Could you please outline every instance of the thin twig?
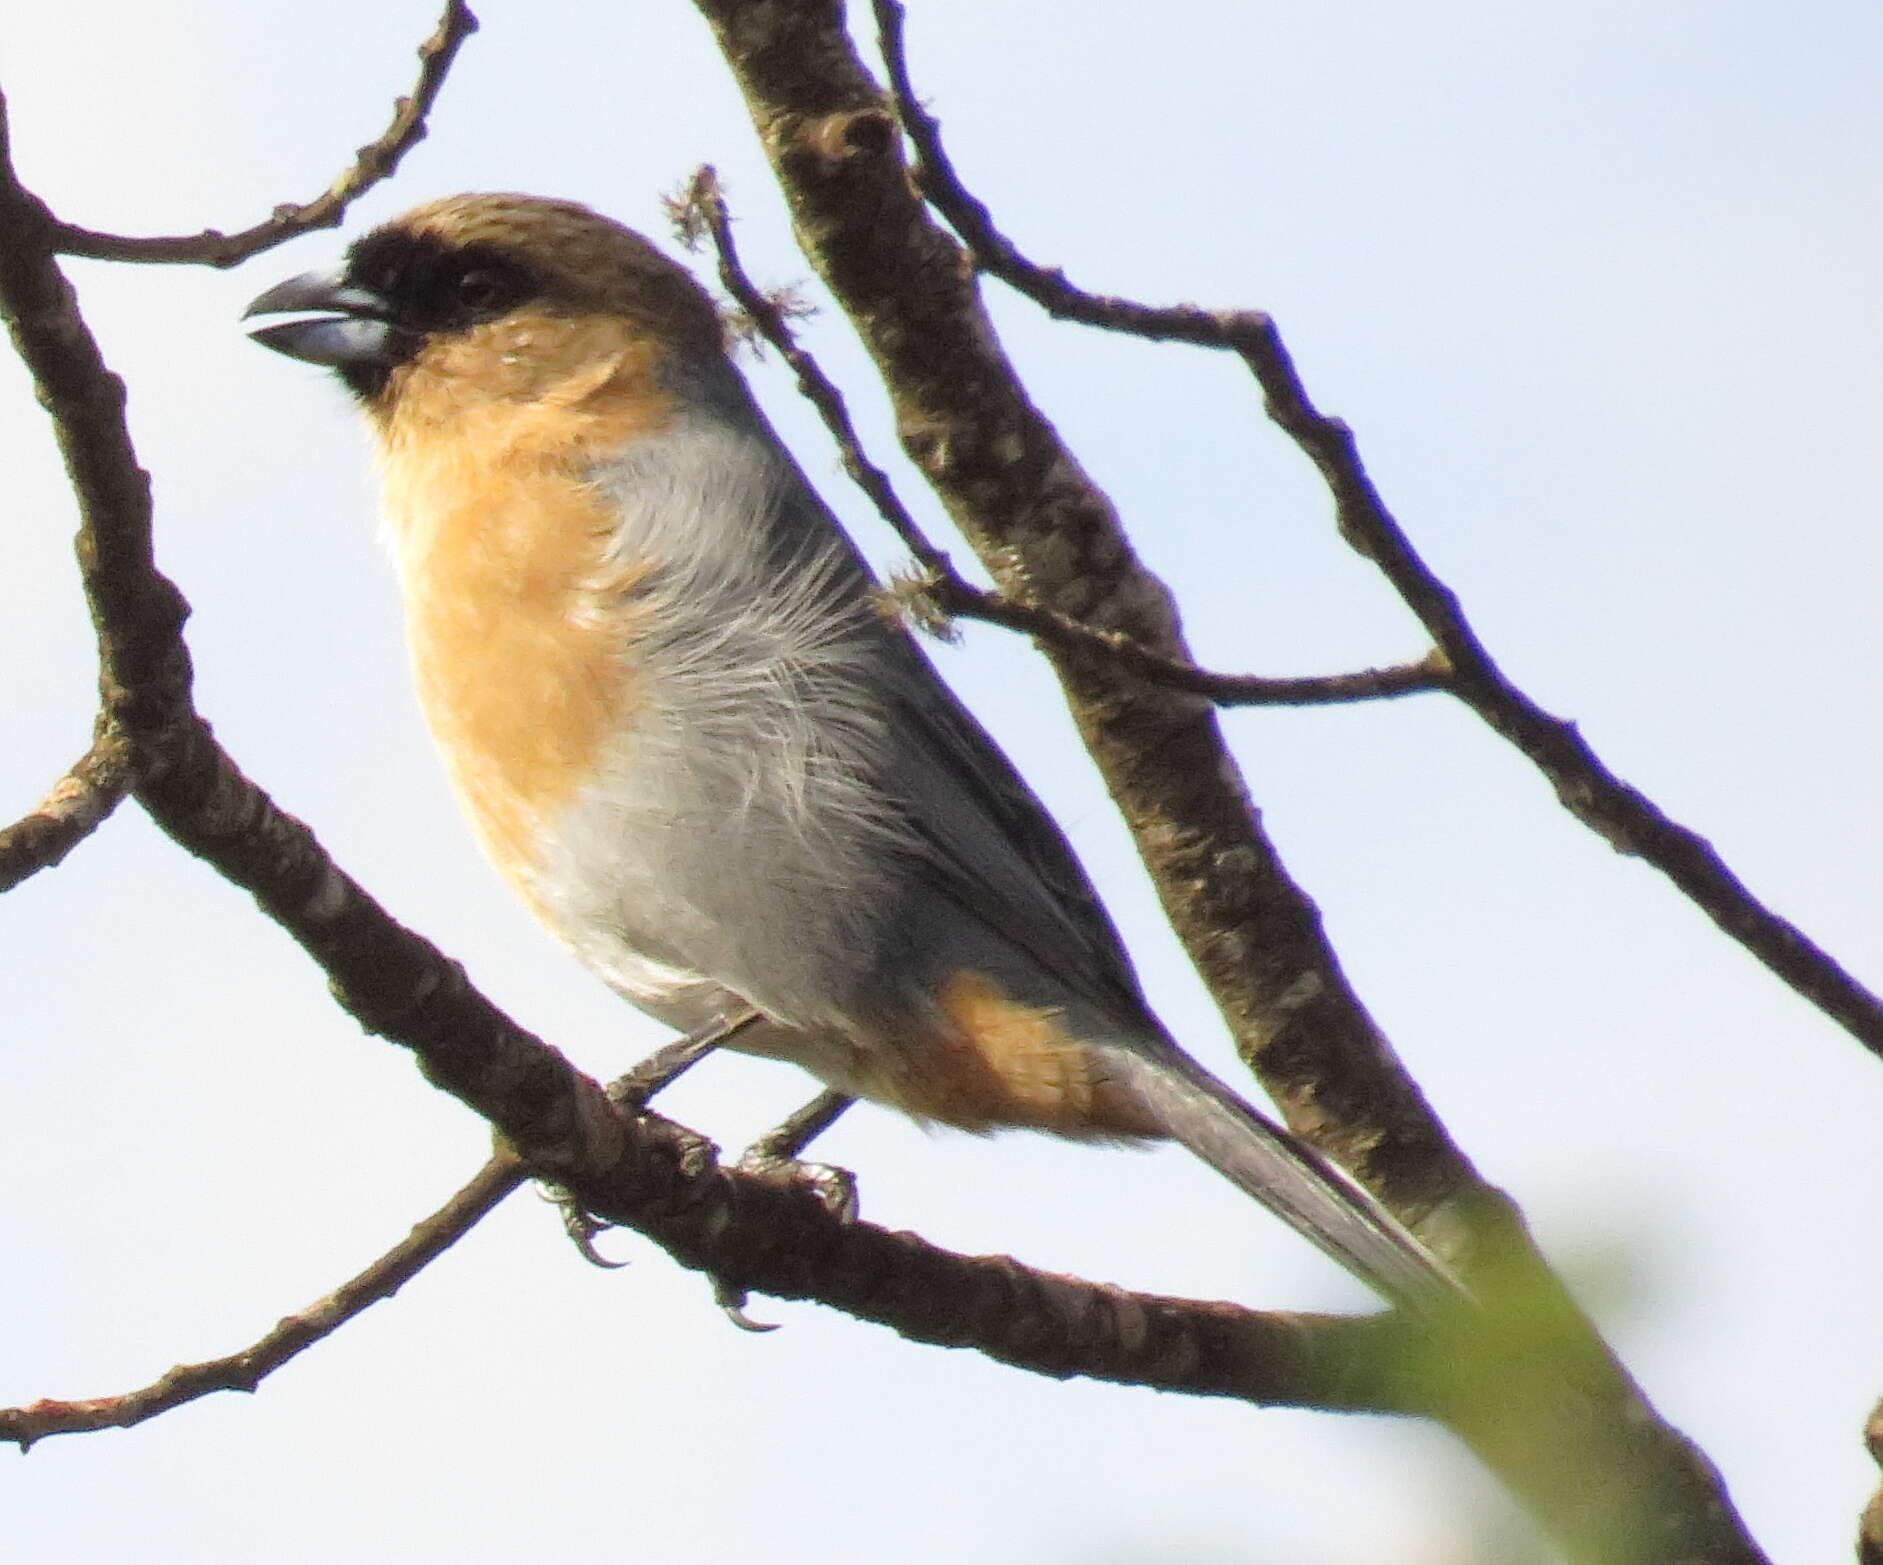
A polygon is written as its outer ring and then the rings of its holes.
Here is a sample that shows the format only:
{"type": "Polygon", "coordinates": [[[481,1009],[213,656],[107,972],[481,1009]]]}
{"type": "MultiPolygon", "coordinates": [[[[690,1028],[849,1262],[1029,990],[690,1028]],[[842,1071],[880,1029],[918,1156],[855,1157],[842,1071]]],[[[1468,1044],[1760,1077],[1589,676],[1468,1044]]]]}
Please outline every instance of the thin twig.
{"type": "Polygon", "coordinates": [[[411,96],[397,98],[387,130],[358,151],[353,161],[325,191],[307,203],[279,205],[268,218],[233,235],[209,228],[193,235],[153,237],[125,236],[91,230],[67,222],[57,225],[56,251],[88,258],[152,264],[192,264],[228,268],[304,233],[339,226],[352,202],[393,175],[405,155],[426,136],[429,117],[460,48],[480,24],[464,0],[448,0],[433,33],[417,49],[421,67],[411,96]]]}
{"type": "Polygon", "coordinates": [[[37,872],[57,864],[108,817],[132,784],[131,748],[120,731],[107,719],[101,719],[99,735],[87,753],[56,783],[33,810],[10,826],[0,830],[0,891],[8,891],[37,872]]]}
{"type": "Polygon", "coordinates": [[[708,164],[696,171],[681,198],[669,203],[682,239],[696,245],[703,229],[713,240],[721,282],[755,329],[796,373],[800,390],[818,411],[838,450],[842,466],[917,560],[922,574],[892,590],[919,622],[944,634],[952,618],[971,618],[1029,634],[1068,652],[1094,653],[1113,659],[1150,682],[1199,695],[1225,706],[1337,704],[1404,695],[1443,688],[1444,670],[1437,661],[1340,675],[1291,678],[1218,674],[1156,652],[1121,632],[1089,625],[1059,612],[974,585],[961,576],[946,553],[932,543],[899,496],[887,474],[867,457],[842,393],[811,354],[800,345],[776,299],[756,286],[739,259],[728,208],[715,170],[708,164]]]}
{"type": "Polygon", "coordinates": [[[1238,350],[1241,335],[1268,318],[1255,311],[1212,312],[1193,306],[1151,307],[1118,297],[1090,293],[1071,284],[1060,269],[1041,267],[1023,254],[997,226],[989,209],[961,180],[942,144],[939,122],[925,109],[913,85],[907,62],[904,7],[894,0],[872,0],[882,53],[898,115],[917,156],[911,172],[922,195],[967,244],[977,267],[1011,286],[1056,317],[1157,341],[1176,341],[1204,347],[1238,350]]]}
{"type": "Polygon", "coordinates": [[[670,203],[681,238],[695,246],[703,228],[713,241],[721,283],[753,325],[797,375],[800,391],[813,404],[836,442],[845,471],[864,492],[924,570],[946,580],[955,577],[946,553],[933,544],[900,498],[887,474],[866,457],[843,395],[808,352],[800,347],[776,299],[757,287],[744,268],[737,252],[730,215],[715,168],[703,164],[693,175],[680,199],[670,203]]]}
{"type": "Polygon", "coordinates": [[[1026,257],[998,228],[984,203],[967,191],[941,144],[939,124],[922,106],[908,77],[901,6],[892,0],[873,0],[898,112],[918,155],[914,173],[919,188],[968,245],[979,265],[1056,317],[1155,341],[1179,342],[1238,354],[1261,386],[1269,416],[1315,464],[1334,497],[1338,530],[1349,544],[1378,567],[1434,640],[1443,677],[1439,682],[1542,771],[1566,810],[1615,848],[1657,867],[1721,929],[1794,990],[1875,1052],[1883,1055],[1883,1003],[1821,947],[1753,895],[1705,838],[1673,819],[1605,765],[1572,723],[1549,714],[1509,681],[1477,637],[1452,590],[1429,568],[1381,499],[1360,459],[1351,429],[1316,409],[1270,316],[1258,311],[1207,311],[1194,306],[1156,307],[1078,289],[1060,269],[1042,267],[1026,257]]]}
{"type": "Polygon", "coordinates": [[[48,1435],[131,1427],[220,1390],[254,1392],[263,1379],[379,1302],[390,1297],[472,1228],[526,1179],[528,1173],[512,1153],[497,1154],[439,1210],[416,1225],[404,1239],[355,1276],[315,1302],[286,1317],[252,1345],[217,1359],[176,1366],[146,1387],[112,1396],[74,1400],[41,1399],[28,1407],[0,1410],[0,1441],[16,1443],[22,1451],[48,1435]]]}
{"type": "Polygon", "coordinates": [[[1205,697],[1220,707],[1348,704],[1446,689],[1449,677],[1441,660],[1432,656],[1418,663],[1366,669],[1347,674],[1291,677],[1221,674],[1160,655],[1125,634],[1092,626],[1051,610],[976,587],[953,575],[916,585],[944,615],[983,620],[1028,634],[1068,652],[1094,652],[1110,657],[1150,682],[1205,697]]]}

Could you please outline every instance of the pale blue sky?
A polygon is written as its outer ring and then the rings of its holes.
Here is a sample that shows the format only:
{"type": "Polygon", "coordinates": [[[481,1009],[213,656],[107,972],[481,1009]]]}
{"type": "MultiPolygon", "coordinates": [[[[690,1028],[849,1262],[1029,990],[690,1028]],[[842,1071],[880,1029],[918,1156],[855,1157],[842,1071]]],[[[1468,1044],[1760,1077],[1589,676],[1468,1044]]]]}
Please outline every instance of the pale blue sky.
{"type": "MultiPolygon", "coordinates": [[[[1383,492],[1513,674],[1871,982],[1883,981],[1877,914],[1878,521],[1883,15],[1868,3],[1353,4],[1331,9],[1171,0],[1157,7],[955,0],[912,7],[913,65],[965,173],[1023,245],[1096,288],[1273,310],[1322,406],[1351,420],[1383,492]]],[[[1512,1556],[1508,1513],[1467,1459],[1432,1431],[1035,1380],[806,1307],[756,1304],[788,1330],[750,1339],[723,1326],[701,1283],[627,1235],[625,1273],[580,1266],[545,1209],[520,1198],[426,1277],[268,1384],[125,1433],[54,1440],[0,1470],[13,1547],[77,1562],[497,1561],[587,1549],[830,1562],[1439,1561],[1512,1556]]],[[[1432,698],[1362,711],[1232,713],[1225,722],[1288,861],[1320,902],[1357,985],[1470,1152],[1518,1197],[1663,1411],[1706,1446],[1775,1558],[1841,1558],[1873,1474],[1857,1435],[1883,1380],[1876,1223],[1883,1066],[1789,995],[1658,881],[1565,818],[1539,779],[1464,714],[1432,698]]],[[[245,1341],[370,1258],[477,1164],[481,1128],[333,1010],[299,952],[128,809],[61,869],[0,900],[11,1045],[0,1058],[0,1130],[17,1169],[0,1222],[16,1285],[0,1291],[1,1401],[109,1392],[245,1341]]],[[[456,821],[412,705],[363,444],[337,387],[245,343],[235,316],[262,286],[338,253],[325,234],[236,272],[74,268],[157,487],[160,559],[191,599],[201,707],[244,766],[400,915],[452,950],[512,1013],[600,1074],[658,1039],[515,911],[456,821]]],[[[406,89],[430,3],[0,4],[0,62],[20,168],[64,216],[136,232],[236,226],[321,188],[406,89]]],[[[1417,652],[1410,620],[1328,527],[1324,497],[1230,364],[1057,327],[996,293],[994,311],[1037,392],[1179,594],[1201,654],[1221,667],[1280,673],[1355,667],[1417,652]]],[[[721,166],[762,280],[804,276],[735,96],[689,6],[488,5],[428,139],[347,231],[449,190],[511,187],[582,198],[664,239],[658,199],[703,159],[721,166]]],[[[1361,1306],[1359,1288],[1186,1159],[924,1135],[869,1110],[831,1136],[828,1155],[861,1171],[865,1215],[951,1243],[1151,1289],[1306,1307],[1361,1306]]],[[[66,548],[72,522],[40,416],[0,366],[0,437],[14,503],[0,588],[0,817],[22,810],[85,745],[93,668],[66,548]]],[[[1038,669],[1013,637],[978,629],[941,662],[1074,832],[1178,1034],[1227,1073],[1235,1066],[1038,669]]],[[[674,1111],[733,1145],[803,1095],[788,1072],[732,1060],[683,1084],[674,1111]]],[[[893,563],[785,382],[768,367],[760,388],[814,479],[893,563]]],[[[856,387],[859,356],[830,316],[812,343],[856,387]]],[[[890,452],[880,400],[856,391],[880,458],[890,452]]]]}

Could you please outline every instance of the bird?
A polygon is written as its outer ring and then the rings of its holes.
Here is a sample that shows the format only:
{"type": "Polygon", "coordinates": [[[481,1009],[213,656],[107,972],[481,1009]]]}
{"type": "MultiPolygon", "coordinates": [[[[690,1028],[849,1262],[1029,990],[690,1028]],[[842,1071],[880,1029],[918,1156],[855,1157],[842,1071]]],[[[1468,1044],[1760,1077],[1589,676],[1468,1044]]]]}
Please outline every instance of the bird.
{"type": "Polygon", "coordinates": [[[734,363],[722,314],[691,274],[634,231],[574,201],[480,192],[432,201],[357,238],[337,271],[299,275],[257,296],[244,315],[260,345],[335,371],[364,413],[380,468],[382,517],[403,596],[415,688],[446,772],[482,850],[521,901],[580,962],[634,1006],[683,1033],[756,1012],[731,1048],[792,1062],[842,1092],[971,1132],[1016,1125],[1092,1142],[1179,1141],[1396,1306],[1429,1313],[1470,1295],[1455,1275],[1357,1181],[1218,1080],[1178,1045],[1149,1006],[1122,941],[1060,828],[894,615],[860,553],[773,431],[734,363]]]}

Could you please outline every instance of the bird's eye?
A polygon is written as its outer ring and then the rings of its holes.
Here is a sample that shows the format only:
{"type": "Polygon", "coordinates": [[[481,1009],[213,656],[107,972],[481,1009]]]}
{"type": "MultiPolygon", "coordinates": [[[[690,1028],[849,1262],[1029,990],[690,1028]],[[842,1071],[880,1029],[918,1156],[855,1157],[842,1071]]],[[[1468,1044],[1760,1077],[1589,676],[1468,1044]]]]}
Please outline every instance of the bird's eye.
{"type": "Polygon", "coordinates": [[[464,310],[478,314],[500,309],[509,302],[512,292],[510,280],[501,272],[485,268],[477,268],[465,272],[456,279],[453,290],[456,303],[464,310]]]}

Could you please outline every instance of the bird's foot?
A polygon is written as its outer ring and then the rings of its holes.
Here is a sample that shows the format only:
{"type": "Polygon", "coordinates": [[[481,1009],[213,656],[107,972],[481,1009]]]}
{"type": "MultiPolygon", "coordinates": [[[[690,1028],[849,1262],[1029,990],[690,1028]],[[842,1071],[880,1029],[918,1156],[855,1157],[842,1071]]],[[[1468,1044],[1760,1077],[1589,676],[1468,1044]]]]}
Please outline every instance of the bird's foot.
{"type": "MultiPolygon", "coordinates": [[[[860,1209],[855,1175],[839,1167],[802,1161],[799,1154],[852,1104],[853,1098],[829,1088],[749,1146],[735,1166],[741,1173],[807,1190],[841,1222],[854,1222],[860,1209]]],[[[723,1279],[714,1279],[715,1301],[733,1324],[743,1331],[762,1333],[777,1329],[778,1323],[757,1321],[747,1314],[748,1293],[723,1279]]]]}
{"type": "Polygon", "coordinates": [[[625,1260],[611,1260],[600,1253],[594,1244],[598,1236],[618,1225],[599,1218],[585,1209],[565,1187],[544,1182],[539,1186],[542,1197],[558,1208],[565,1233],[584,1260],[601,1269],[620,1269],[629,1263],[625,1260]]]}
{"type": "MultiPolygon", "coordinates": [[[[735,1034],[761,1019],[758,1011],[746,1010],[728,1018],[721,1017],[656,1049],[604,1089],[611,1103],[629,1113],[641,1113],[655,1094],[666,1087],[735,1034]]],[[[545,1198],[558,1207],[565,1232],[585,1260],[601,1268],[616,1269],[628,1263],[606,1259],[595,1247],[597,1237],[616,1225],[589,1213],[565,1188],[546,1182],[541,1187],[545,1198]]]]}
{"type": "Polygon", "coordinates": [[[740,1172],[809,1190],[840,1222],[854,1222],[860,1210],[855,1174],[843,1168],[801,1160],[800,1153],[852,1105],[853,1098],[829,1088],[749,1146],[736,1165],[740,1172]]]}

